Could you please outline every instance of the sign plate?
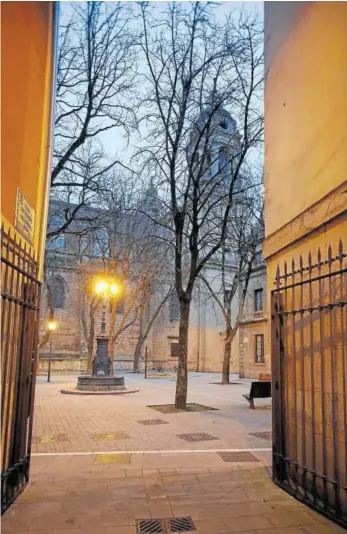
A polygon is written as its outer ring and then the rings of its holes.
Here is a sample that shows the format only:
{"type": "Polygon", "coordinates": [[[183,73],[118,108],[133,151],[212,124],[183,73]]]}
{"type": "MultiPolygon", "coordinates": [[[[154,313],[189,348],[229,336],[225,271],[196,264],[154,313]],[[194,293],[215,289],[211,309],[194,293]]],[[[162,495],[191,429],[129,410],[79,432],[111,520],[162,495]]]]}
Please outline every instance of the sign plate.
{"type": "Polygon", "coordinates": [[[19,188],[17,188],[16,208],[15,217],[15,223],[14,225],[16,228],[31,245],[33,245],[34,239],[34,227],[35,211],[30,205],[28,201],[19,188]]]}

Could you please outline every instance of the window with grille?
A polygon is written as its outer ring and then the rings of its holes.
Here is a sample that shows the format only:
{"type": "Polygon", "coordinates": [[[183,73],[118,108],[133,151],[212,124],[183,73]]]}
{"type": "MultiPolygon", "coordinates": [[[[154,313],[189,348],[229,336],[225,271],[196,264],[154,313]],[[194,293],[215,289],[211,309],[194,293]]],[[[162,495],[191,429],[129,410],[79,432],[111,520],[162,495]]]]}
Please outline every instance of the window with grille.
{"type": "Polygon", "coordinates": [[[178,358],[179,354],[179,343],[171,343],[171,349],[170,356],[173,358],[178,358]]]}
{"type": "Polygon", "coordinates": [[[265,362],[264,357],[264,335],[262,334],[259,334],[255,335],[255,363],[263,363],[265,362]]]}
{"type": "Polygon", "coordinates": [[[254,308],[255,312],[264,310],[263,309],[263,290],[261,287],[260,289],[256,289],[254,292],[254,308]]]}

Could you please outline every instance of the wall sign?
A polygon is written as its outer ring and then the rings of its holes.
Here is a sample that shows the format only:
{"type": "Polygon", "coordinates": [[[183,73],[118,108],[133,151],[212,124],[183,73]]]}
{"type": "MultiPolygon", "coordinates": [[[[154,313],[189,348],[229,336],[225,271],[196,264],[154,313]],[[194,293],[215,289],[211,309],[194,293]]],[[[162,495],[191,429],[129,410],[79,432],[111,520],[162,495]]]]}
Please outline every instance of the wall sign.
{"type": "Polygon", "coordinates": [[[15,217],[15,222],[14,226],[31,245],[35,244],[34,243],[34,227],[35,211],[30,205],[28,201],[19,188],[17,188],[16,206],[15,217]]]}

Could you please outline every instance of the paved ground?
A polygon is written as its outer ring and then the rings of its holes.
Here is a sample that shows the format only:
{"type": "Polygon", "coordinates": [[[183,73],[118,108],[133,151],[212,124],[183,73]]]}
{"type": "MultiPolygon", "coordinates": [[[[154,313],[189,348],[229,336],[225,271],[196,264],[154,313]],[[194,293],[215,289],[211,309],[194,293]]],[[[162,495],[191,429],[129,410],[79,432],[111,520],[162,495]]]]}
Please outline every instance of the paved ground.
{"type": "MultiPolygon", "coordinates": [[[[337,534],[343,531],[293,499],[272,484],[267,468],[254,457],[252,462],[226,462],[215,452],[188,451],[181,453],[109,454],[100,456],[89,454],[35,456],[32,460],[32,483],[6,513],[2,523],[2,534],[137,534],[137,520],[142,520],[192,517],[196,534],[337,534]]],[[[144,532],[165,532],[160,530],[148,530],[144,532]]]]}
{"type": "Polygon", "coordinates": [[[103,451],[133,451],[207,449],[251,448],[255,449],[272,447],[270,441],[250,435],[251,433],[271,431],[271,399],[258,400],[257,410],[250,410],[247,402],[241,395],[249,391],[249,381],[243,381],[237,385],[224,386],[212,384],[220,380],[220,375],[214,374],[191,373],[189,379],[189,392],[188,401],[216,408],[218,410],[193,413],[162,414],[146,406],[153,404],[174,403],[175,379],[144,379],[142,375],[125,374],[127,387],[141,389],[138,393],[121,396],[105,396],[99,397],[62,395],[59,390],[70,387],[76,383],[76,376],[62,377],[53,377],[52,383],[48,384],[45,377],[39,377],[36,390],[33,453],[49,453],[103,451]],[[218,439],[208,441],[188,442],[178,437],[184,433],[206,433],[218,439]],[[160,419],[170,424],[144,426],[138,420],[160,419]],[[62,441],[48,442],[52,435],[58,435],[62,441]]]}
{"type": "MultiPolygon", "coordinates": [[[[39,377],[36,395],[33,454],[31,468],[31,483],[2,519],[2,534],[138,534],[138,520],[166,519],[192,517],[196,534],[337,534],[343,531],[275,487],[270,478],[271,441],[252,436],[252,432],[267,432],[271,430],[271,408],[268,400],[260,401],[256,410],[250,410],[241,393],[249,392],[249,382],[228,386],[214,385],[221,377],[217,375],[190,374],[189,401],[213,407],[218,410],[195,413],[162,414],[146,406],[150,404],[173,403],[175,382],[168,379],[146,380],[138,376],[126,375],[127,386],[141,390],[133,395],[96,397],[62,395],[59,389],[73,386],[77,377],[54,377],[52,384],[47,384],[44,377],[39,377]],[[178,435],[204,433],[219,439],[194,442],[182,440],[178,435]],[[168,423],[145,427],[138,420],[161,419],[168,423]],[[63,441],[45,442],[57,436],[63,441]],[[240,453],[234,449],[252,449],[240,453]],[[226,453],[220,449],[227,449],[232,452],[226,453]]],[[[177,530],[145,530],[145,532],[177,532],[177,530]]]]}

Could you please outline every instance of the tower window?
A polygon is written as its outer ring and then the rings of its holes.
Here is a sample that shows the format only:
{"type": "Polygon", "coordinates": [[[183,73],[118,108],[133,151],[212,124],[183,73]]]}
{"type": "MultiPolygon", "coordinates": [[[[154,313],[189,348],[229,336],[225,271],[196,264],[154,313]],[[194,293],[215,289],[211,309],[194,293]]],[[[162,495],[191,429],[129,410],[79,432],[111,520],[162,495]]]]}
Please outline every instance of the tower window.
{"type": "Polygon", "coordinates": [[[50,283],[51,290],[53,298],[53,303],[54,309],[64,309],[65,301],[65,283],[63,279],[57,275],[50,283]]]}

